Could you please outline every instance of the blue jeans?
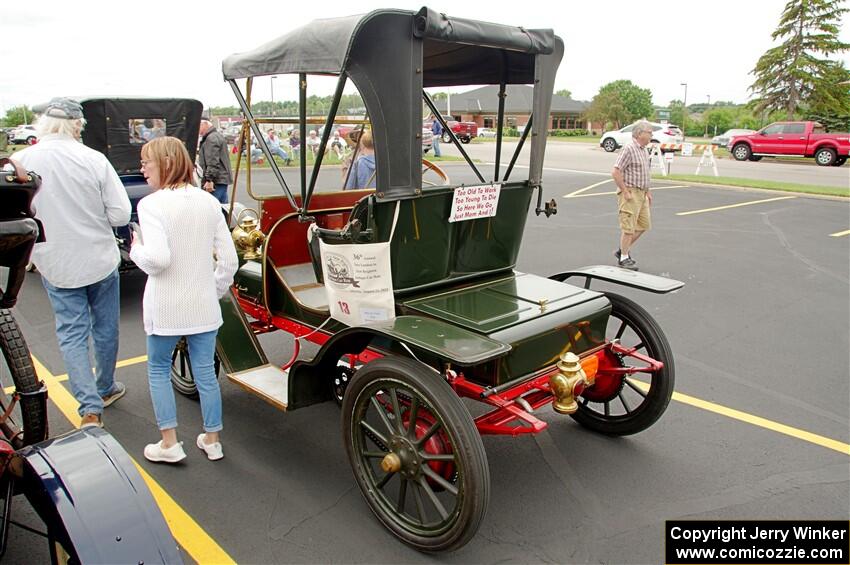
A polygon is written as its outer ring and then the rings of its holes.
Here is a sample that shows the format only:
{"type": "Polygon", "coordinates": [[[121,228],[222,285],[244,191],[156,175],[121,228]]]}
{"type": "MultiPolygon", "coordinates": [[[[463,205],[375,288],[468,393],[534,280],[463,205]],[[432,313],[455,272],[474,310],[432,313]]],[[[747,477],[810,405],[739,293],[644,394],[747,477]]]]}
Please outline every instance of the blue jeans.
{"type": "Polygon", "coordinates": [[[286,152],[285,150],[280,147],[276,147],[278,148],[270,148],[270,153],[274,156],[276,155],[280,157],[285,161],[289,160],[289,156],[286,152]]]}
{"type": "MultiPolygon", "coordinates": [[[[185,336],[187,341],[191,370],[199,393],[204,432],[216,432],[222,430],[222,405],[219,385],[214,369],[214,358],[217,330],[185,336]]],[[[158,429],[163,430],[177,428],[176,402],[170,378],[172,354],[180,336],[147,335],[147,339],[149,387],[158,429]]]]}
{"type": "Polygon", "coordinates": [[[63,357],[72,391],[79,404],[78,412],[81,416],[87,414],[100,414],[104,411],[102,397],[114,392],[114,375],[118,351],[120,298],[119,277],[117,269],[101,281],[79,288],[57,288],[41,277],[54,311],[57,338],[63,357]],[[89,346],[90,336],[94,346],[95,372],[92,367],[89,346]]]}
{"type": "Polygon", "coordinates": [[[440,144],[440,135],[434,134],[432,142],[432,146],[435,157],[441,157],[440,144]]]}
{"type": "Polygon", "coordinates": [[[223,184],[215,183],[214,188],[211,194],[222,204],[227,204],[227,190],[228,184],[223,184]]]}

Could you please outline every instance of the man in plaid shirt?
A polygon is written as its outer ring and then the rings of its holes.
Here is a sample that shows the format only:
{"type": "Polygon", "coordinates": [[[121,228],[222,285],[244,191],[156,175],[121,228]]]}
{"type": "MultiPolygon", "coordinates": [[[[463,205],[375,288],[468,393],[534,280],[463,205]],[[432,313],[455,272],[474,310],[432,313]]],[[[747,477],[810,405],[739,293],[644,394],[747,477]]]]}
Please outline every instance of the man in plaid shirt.
{"type": "Polygon", "coordinates": [[[623,149],[614,166],[612,176],[618,188],[617,193],[619,222],[621,233],[619,249],[614,253],[620,267],[638,271],[636,263],[630,256],[630,250],[643,233],[651,228],[650,208],[652,199],[650,191],[650,158],[646,148],[652,137],[652,125],[646,121],[638,121],[632,131],[633,141],[623,149]]]}

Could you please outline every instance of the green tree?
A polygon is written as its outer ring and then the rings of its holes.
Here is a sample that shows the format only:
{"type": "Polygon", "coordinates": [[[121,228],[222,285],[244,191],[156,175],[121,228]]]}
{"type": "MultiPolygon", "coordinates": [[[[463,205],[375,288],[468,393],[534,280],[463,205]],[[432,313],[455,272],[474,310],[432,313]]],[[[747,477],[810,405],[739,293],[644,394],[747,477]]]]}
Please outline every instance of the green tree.
{"type": "Polygon", "coordinates": [[[643,89],[637,86],[628,80],[618,80],[605,85],[600,89],[599,94],[606,94],[611,93],[617,97],[628,114],[626,121],[633,121],[642,118],[648,118],[653,114],[652,95],[650,89],[643,89]]]}
{"type": "Polygon", "coordinates": [[[622,100],[617,93],[612,91],[604,92],[600,92],[593,99],[589,107],[585,112],[584,118],[593,123],[603,123],[603,129],[610,127],[618,129],[624,124],[629,123],[631,119],[631,115],[624,105],[622,100]]]}
{"type": "Polygon", "coordinates": [[[704,126],[707,126],[708,135],[715,135],[714,131],[721,133],[736,126],[736,113],[734,109],[727,107],[720,107],[718,108],[713,108],[705,112],[703,116],[704,122],[704,126]]]}
{"type": "MultiPolygon", "coordinates": [[[[821,89],[829,87],[828,78],[835,75],[837,63],[826,58],[817,58],[818,53],[826,56],[848,50],[850,45],[839,40],[840,21],[842,15],[850,10],[842,5],[842,0],[790,0],[786,5],[780,18],[779,26],[772,35],[772,40],[783,39],[783,43],[768,50],[759,60],[751,73],[757,78],[749,88],[756,95],[755,106],[756,113],[775,110],[785,110],[787,119],[792,119],[799,106],[804,104],[821,89]]],[[[844,98],[850,97],[845,88],[844,98]]]]}
{"type": "Polygon", "coordinates": [[[572,98],[571,94],[572,94],[570,90],[566,89],[562,89],[555,92],[556,95],[571,99],[572,98]]]}
{"type": "Polygon", "coordinates": [[[848,84],[850,84],[850,72],[841,64],[834,65],[829,69],[824,84],[814,92],[813,92],[803,113],[805,119],[822,123],[828,131],[836,131],[845,132],[850,131],[850,95],[848,95],[848,84]]]}
{"type": "Polygon", "coordinates": [[[31,124],[34,120],[35,116],[27,106],[23,105],[10,108],[7,111],[4,120],[4,126],[8,127],[12,127],[25,124],[31,124]]]}

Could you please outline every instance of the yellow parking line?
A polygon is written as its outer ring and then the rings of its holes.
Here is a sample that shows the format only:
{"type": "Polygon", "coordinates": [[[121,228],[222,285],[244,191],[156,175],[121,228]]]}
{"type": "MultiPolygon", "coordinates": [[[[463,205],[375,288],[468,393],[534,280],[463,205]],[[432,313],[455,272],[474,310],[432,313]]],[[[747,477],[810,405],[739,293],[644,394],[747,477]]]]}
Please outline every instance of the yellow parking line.
{"type": "MultiPolygon", "coordinates": [[[[174,500],[131,456],[133,461],[156,501],[175,539],[197,563],[229,564],[235,562],[174,500]]],[[[77,412],[79,404],[71,394],[47,369],[44,365],[33,356],[32,360],[37,374],[47,387],[49,398],[76,428],[80,425],[80,417],[77,412]]],[[[130,361],[139,362],[137,357],[124,363],[124,367],[130,361]]]]}
{"type": "MultiPolygon", "coordinates": [[[[116,364],[116,368],[121,368],[145,362],[147,361],[147,357],[148,356],[144,355],[119,361],[116,364]]],[[[68,380],[68,374],[61,374],[53,377],[59,382],[63,382],[68,380]]]]}
{"type": "Polygon", "coordinates": [[[563,196],[563,198],[570,198],[575,197],[580,194],[598,186],[605,184],[609,182],[613,182],[614,178],[610,178],[577,190],[569,194],[563,196]]]}
{"type": "MultiPolygon", "coordinates": [[[[789,426],[767,419],[730,408],[678,392],[674,392],[672,399],[698,408],[760,427],[836,451],[845,455],[850,455],[850,444],[839,441],[789,426]]],[[[644,391],[649,391],[649,384],[633,380],[631,381],[644,391]]]]}
{"type": "Polygon", "coordinates": [[[840,237],[850,235],[850,230],[844,230],[846,231],[837,232],[829,235],[832,237],[840,237]]]}
{"type": "Polygon", "coordinates": [[[129,366],[140,363],[147,362],[147,356],[145,355],[140,356],[119,361],[116,364],[116,368],[121,368],[129,366]]]}
{"type": "Polygon", "coordinates": [[[684,216],[697,214],[740,207],[764,203],[797,198],[795,196],[786,196],[782,197],[779,197],[741,203],[704,209],[677,213],[676,216],[684,216]]]}
{"type": "MultiPolygon", "coordinates": [[[[598,196],[611,195],[615,195],[617,191],[612,191],[608,192],[597,193],[587,194],[582,194],[572,193],[563,197],[576,198],[591,197],[598,196]]],[[[650,190],[654,192],[661,190],[679,188],[689,188],[689,185],[674,185],[672,186],[662,186],[654,187],[650,190]]],[[[586,189],[580,189],[579,193],[586,189]]]]}

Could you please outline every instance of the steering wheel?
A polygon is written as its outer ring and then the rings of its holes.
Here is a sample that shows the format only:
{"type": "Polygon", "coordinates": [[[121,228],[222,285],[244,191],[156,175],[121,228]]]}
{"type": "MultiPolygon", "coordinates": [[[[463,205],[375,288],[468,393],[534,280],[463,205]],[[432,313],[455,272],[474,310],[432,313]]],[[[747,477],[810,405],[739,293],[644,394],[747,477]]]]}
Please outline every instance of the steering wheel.
{"type": "Polygon", "coordinates": [[[423,177],[422,181],[423,185],[434,186],[451,184],[447,172],[439,166],[433,162],[423,158],[422,163],[423,167],[422,172],[423,177]],[[433,182],[425,179],[425,174],[430,171],[433,172],[438,177],[441,182],[433,182]]]}

